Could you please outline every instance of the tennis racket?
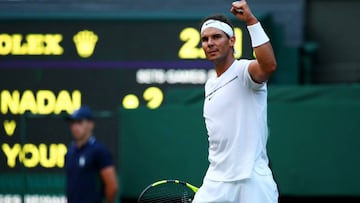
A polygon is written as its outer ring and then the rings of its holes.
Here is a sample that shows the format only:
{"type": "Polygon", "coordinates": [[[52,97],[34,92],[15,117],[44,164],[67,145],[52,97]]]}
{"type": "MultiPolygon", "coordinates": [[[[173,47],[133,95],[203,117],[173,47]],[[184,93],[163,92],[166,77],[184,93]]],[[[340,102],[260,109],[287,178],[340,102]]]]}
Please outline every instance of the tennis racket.
{"type": "Polygon", "coordinates": [[[188,183],[178,180],[161,180],[150,185],[143,190],[138,199],[138,203],[191,203],[193,199],[195,194],[198,190],[198,188],[188,183]]]}

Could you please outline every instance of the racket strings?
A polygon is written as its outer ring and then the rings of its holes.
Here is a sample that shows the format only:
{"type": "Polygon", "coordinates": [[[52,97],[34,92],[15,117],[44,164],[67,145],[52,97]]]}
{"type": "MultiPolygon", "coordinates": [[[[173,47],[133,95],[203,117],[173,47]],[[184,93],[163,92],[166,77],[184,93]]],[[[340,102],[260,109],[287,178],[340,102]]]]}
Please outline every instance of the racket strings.
{"type": "Polygon", "coordinates": [[[194,195],[194,192],[183,184],[169,183],[168,184],[160,185],[153,187],[149,188],[142,196],[139,200],[139,203],[191,203],[192,200],[194,195]]]}

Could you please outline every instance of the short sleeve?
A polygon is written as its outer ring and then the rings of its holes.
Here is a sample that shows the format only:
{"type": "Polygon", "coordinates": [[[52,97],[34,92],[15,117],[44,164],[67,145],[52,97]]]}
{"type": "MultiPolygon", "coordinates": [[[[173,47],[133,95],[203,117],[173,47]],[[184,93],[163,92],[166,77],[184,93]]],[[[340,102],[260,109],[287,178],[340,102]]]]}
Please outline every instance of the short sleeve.
{"type": "Polygon", "coordinates": [[[261,90],[266,86],[266,82],[260,83],[255,82],[251,77],[251,76],[248,69],[250,64],[253,61],[251,60],[247,60],[243,59],[239,61],[243,63],[242,73],[241,74],[243,81],[245,81],[246,86],[250,88],[250,89],[257,90],[261,90]]]}
{"type": "Polygon", "coordinates": [[[97,168],[100,170],[108,166],[112,166],[113,164],[111,153],[101,144],[98,144],[98,148],[96,156],[97,160],[96,161],[97,168]]]}

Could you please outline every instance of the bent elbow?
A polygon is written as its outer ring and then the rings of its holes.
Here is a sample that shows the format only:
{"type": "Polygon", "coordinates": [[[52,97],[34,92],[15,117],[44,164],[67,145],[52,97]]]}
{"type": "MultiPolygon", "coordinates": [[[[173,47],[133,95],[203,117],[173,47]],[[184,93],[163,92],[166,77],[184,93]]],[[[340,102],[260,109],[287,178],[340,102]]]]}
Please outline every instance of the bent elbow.
{"type": "Polygon", "coordinates": [[[274,60],[270,66],[270,68],[271,72],[275,72],[277,68],[277,62],[274,60]]]}
{"type": "Polygon", "coordinates": [[[271,74],[275,72],[277,68],[277,64],[275,60],[273,61],[267,65],[267,72],[271,74]]]}
{"type": "Polygon", "coordinates": [[[268,59],[270,60],[264,61],[261,63],[259,63],[260,67],[264,73],[268,74],[266,75],[270,74],[270,75],[276,71],[277,67],[277,63],[275,59],[270,59],[272,60],[268,59]]]}

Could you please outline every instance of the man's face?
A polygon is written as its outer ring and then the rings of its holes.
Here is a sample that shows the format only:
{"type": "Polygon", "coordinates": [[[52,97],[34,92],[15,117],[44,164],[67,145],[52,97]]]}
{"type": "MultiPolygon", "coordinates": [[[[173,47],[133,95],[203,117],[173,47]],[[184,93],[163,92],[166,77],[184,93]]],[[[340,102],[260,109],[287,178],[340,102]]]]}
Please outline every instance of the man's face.
{"type": "Polygon", "coordinates": [[[233,48],[235,41],[235,37],[231,37],[229,38],[222,30],[215,28],[210,27],[206,29],[205,29],[201,35],[202,45],[202,47],[208,60],[215,62],[226,58],[229,54],[233,54],[233,48]]]}
{"type": "Polygon", "coordinates": [[[72,121],[70,124],[70,129],[72,133],[75,140],[80,140],[91,134],[93,130],[94,126],[94,122],[89,120],[80,120],[76,121],[72,121]]]}

